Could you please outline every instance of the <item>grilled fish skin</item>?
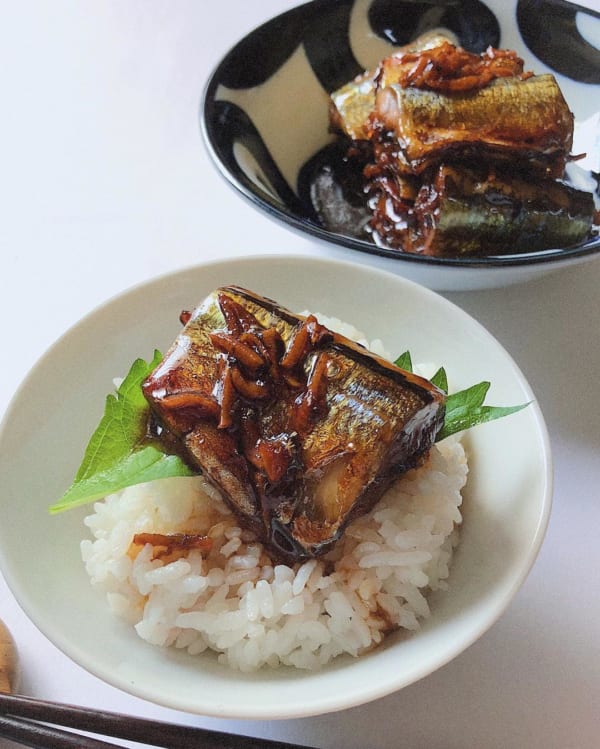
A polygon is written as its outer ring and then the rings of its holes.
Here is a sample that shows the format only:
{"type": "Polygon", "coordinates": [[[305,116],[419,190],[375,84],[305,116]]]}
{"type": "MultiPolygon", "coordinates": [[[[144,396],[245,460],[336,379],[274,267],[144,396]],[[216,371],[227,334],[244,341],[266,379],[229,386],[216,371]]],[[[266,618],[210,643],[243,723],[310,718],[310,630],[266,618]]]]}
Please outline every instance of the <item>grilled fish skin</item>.
{"type": "Polygon", "coordinates": [[[584,240],[591,230],[594,204],[592,195],[557,181],[543,180],[534,182],[515,175],[502,175],[495,170],[491,173],[459,166],[441,165],[431,179],[426,180],[417,197],[414,208],[421,251],[427,254],[441,256],[508,254],[541,250],[551,247],[568,247],[584,240]]]}
{"type": "Polygon", "coordinates": [[[448,93],[424,90],[392,84],[377,92],[375,118],[386,138],[391,134],[399,146],[397,168],[400,173],[420,174],[432,164],[457,159],[484,159],[507,163],[548,177],[558,178],[562,176],[572,146],[573,116],[553,76],[549,73],[524,79],[514,78],[498,78],[484,88],[471,92],[448,93]]]}
{"type": "Polygon", "coordinates": [[[330,111],[329,115],[332,130],[346,135],[353,140],[368,140],[370,129],[370,116],[374,109],[376,92],[375,72],[367,71],[336,91],[331,94],[330,111]]]}
{"type": "Polygon", "coordinates": [[[444,421],[445,395],[427,381],[367,352],[360,346],[320,326],[314,318],[299,316],[245,289],[231,286],[215,290],[192,314],[163,361],[143,384],[143,391],[158,421],[181,445],[183,455],[193,467],[202,471],[221,491],[243,525],[253,530],[278,559],[291,563],[328,552],[352,519],[370,510],[393,480],[422,461],[444,421]]]}
{"type": "Polygon", "coordinates": [[[422,184],[415,196],[404,199],[389,176],[375,177],[371,187],[373,192],[371,229],[374,240],[384,246],[440,257],[503,255],[539,251],[555,247],[567,247],[575,245],[590,235],[593,225],[594,200],[591,194],[574,188],[560,181],[528,178],[521,174],[511,174],[495,168],[488,169],[456,164],[442,164],[425,173],[422,184]]]}
{"type": "MultiPolygon", "coordinates": [[[[385,60],[381,65],[372,70],[367,71],[331,94],[330,115],[331,126],[333,130],[344,134],[353,140],[369,140],[371,127],[370,118],[375,108],[376,92],[379,85],[381,76],[385,76],[384,81],[386,85],[397,82],[400,72],[395,69],[384,68],[385,60]]],[[[398,49],[391,59],[406,52],[416,52],[433,48],[449,42],[448,37],[437,32],[433,32],[421,36],[409,44],[398,49]]]]}

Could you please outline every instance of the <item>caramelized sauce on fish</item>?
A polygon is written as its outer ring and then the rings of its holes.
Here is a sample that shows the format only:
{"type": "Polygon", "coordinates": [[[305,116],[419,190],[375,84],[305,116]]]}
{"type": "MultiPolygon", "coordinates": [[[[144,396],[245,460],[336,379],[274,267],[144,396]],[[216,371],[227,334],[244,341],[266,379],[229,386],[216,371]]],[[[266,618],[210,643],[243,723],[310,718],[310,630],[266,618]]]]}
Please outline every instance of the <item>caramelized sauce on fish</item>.
{"type": "Polygon", "coordinates": [[[424,46],[417,41],[381,61],[376,70],[369,71],[331,95],[330,125],[346,145],[345,165],[327,164],[316,174],[311,187],[312,202],[323,224],[334,231],[369,240],[383,247],[436,256],[497,255],[572,246],[589,238],[593,232],[594,206],[592,195],[564,184],[565,164],[572,158],[573,117],[553,75],[527,73],[515,51],[490,49],[478,56],[438,36],[424,46]],[[344,223],[346,195],[356,196],[357,190],[344,185],[351,163],[362,173],[363,211],[354,209],[344,223]]]}
{"type": "Polygon", "coordinates": [[[144,393],[166,438],[177,444],[184,458],[217,486],[244,526],[253,530],[278,558],[291,562],[323,554],[336,542],[349,522],[371,508],[395,478],[421,461],[443,423],[445,396],[431,383],[367,352],[364,348],[323,327],[314,316],[301,317],[239,286],[217,289],[188,318],[182,331],[161,364],[142,385],[144,393]]]}

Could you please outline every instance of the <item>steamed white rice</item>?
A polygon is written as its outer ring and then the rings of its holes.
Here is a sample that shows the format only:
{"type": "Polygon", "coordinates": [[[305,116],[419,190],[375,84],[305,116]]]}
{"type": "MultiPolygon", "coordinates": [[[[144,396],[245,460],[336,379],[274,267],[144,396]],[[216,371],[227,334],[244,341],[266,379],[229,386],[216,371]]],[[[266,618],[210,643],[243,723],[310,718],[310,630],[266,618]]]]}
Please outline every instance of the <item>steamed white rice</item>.
{"type": "MultiPolygon", "coordinates": [[[[380,643],[387,632],[394,629],[418,630],[420,620],[429,616],[428,592],[446,588],[453,551],[459,540],[461,493],[467,477],[467,460],[459,438],[449,438],[433,447],[426,463],[397,480],[371,512],[350,525],[339,543],[326,557],[290,567],[275,563],[251,533],[242,529],[219,495],[202,477],[166,479],[128,488],[97,503],[85,522],[94,538],[81,541],[82,556],[92,584],[105,592],[111,610],[132,624],[141,638],[158,646],[173,646],[197,655],[208,649],[218,652],[218,660],[244,672],[283,664],[314,670],[343,652],[357,657],[380,643]],[[150,543],[132,553],[131,542],[135,533],[197,533],[210,535],[213,545],[208,556],[192,550],[172,560],[155,558],[150,543]]],[[[339,321],[318,316],[322,323],[366,345],[363,335],[339,321]]],[[[386,355],[380,340],[368,346],[378,354],[386,355]]]]}

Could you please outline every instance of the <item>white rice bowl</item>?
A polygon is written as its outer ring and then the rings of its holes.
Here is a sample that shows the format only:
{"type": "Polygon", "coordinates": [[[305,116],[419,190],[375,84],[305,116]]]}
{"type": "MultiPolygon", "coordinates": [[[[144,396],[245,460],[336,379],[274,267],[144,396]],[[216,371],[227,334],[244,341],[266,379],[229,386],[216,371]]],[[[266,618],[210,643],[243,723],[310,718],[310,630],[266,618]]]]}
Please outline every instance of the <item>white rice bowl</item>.
{"type": "MultiPolygon", "coordinates": [[[[4,485],[0,498],[0,565],[4,577],[26,615],[65,656],[101,680],[136,697],[187,713],[224,719],[278,720],[320,715],[357,706],[396,692],[444,667],[448,674],[430,687],[436,692],[462,671],[450,662],[486,633],[511,603],[536,559],[545,534],[552,503],[552,455],[543,415],[529,383],[502,345],[472,317],[446,299],[400,277],[369,267],[324,258],[273,254],[221,260],[181,270],[138,285],[106,303],[77,323],[38,361],[14,397],[0,427],[0,471],[4,485]],[[93,509],[85,506],[48,518],[48,506],[65,490],[77,469],[83,447],[101,417],[103,401],[112,378],[125,372],[135,356],[147,359],[156,346],[167,347],[179,329],[178,312],[231,281],[296,309],[317,308],[364,326],[370,337],[380,336],[395,356],[409,348],[415,360],[442,363],[453,380],[451,392],[492,377],[489,404],[508,405],[532,401],[529,407],[512,416],[468,431],[462,438],[469,465],[459,545],[454,551],[446,590],[418,589],[427,596],[432,615],[419,619],[419,631],[397,630],[363,656],[339,655],[322,668],[266,667],[246,673],[217,662],[220,655],[210,650],[194,657],[183,648],[153,646],[138,636],[133,624],[111,612],[104,593],[91,584],[81,559],[81,538],[92,537],[82,521],[93,509]]],[[[129,562],[117,554],[110,576],[129,562]]]]}
{"type": "MultiPolygon", "coordinates": [[[[447,588],[453,551],[459,541],[461,491],[467,479],[467,460],[461,441],[455,436],[433,446],[426,463],[406,474],[390,488],[371,512],[352,523],[334,549],[327,556],[290,567],[273,561],[253,535],[241,527],[216,490],[202,477],[167,479],[131,487],[94,504],[94,512],[84,520],[94,538],[81,541],[82,558],[93,586],[105,592],[110,610],[133,625],[138,635],[153,645],[183,649],[193,656],[209,649],[217,652],[219,661],[243,672],[283,665],[316,670],[343,652],[356,657],[378,645],[390,630],[415,631],[429,614],[428,593],[447,588]],[[132,547],[132,538],[138,533],[189,533],[209,535],[213,545],[209,554],[194,550],[162,560],[151,545],[132,547]]],[[[367,342],[360,332],[338,320],[317,315],[322,323],[367,346],[379,355],[387,356],[381,341],[367,342]]]]}

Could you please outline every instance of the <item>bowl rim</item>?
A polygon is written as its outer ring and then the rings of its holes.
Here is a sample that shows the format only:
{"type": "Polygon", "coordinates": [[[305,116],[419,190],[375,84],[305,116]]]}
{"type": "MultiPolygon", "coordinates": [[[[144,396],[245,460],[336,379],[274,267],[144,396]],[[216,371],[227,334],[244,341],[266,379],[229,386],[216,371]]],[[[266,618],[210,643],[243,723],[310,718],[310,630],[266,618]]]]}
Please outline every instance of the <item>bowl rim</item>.
{"type": "Polygon", "coordinates": [[[215,66],[206,81],[201,97],[199,111],[199,123],[203,141],[213,164],[219,173],[232,188],[255,208],[278,223],[282,222],[303,236],[309,235],[323,242],[367,254],[428,267],[470,269],[482,269],[557,265],[564,261],[573,261],[600,253],[600,234],[596,231],[586,242],[563,248],[549,248],[541,251],[474,257],[441,257],[407,252],[384,247],[356,238],[330,231],[307,218],[298,216],[287,207],[269,199],[266,193],[259,194],[255,186],[235,161],[230,164],[221,148],[216,134],[218,127],[211,110],[216,100],[215,95],[220,83],[220,78],[230,59],[247,40],[273,22],[285,20],[288,16],[311,9],[315,13],[320,13],[328,6],[343,3],[350,0],[325,0],[325,3],[306,2],[273,16],[253,28],[234,43],[215,66]]]}

